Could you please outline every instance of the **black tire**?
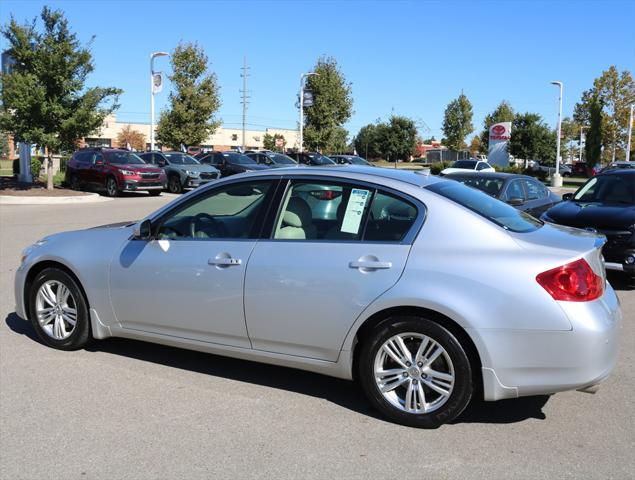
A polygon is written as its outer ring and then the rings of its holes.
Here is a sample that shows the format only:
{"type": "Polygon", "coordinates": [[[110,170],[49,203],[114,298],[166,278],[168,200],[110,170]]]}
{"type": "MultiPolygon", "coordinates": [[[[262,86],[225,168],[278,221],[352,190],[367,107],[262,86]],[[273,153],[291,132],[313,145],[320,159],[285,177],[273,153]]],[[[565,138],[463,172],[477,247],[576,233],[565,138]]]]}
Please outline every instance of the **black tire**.
{"type": "Polygon", "coordinates": [[[107,177],[105,188],[107,196],[111,197],[115,197],[119,196],[120,192],[118,188],[116,179],[113,177],[107,177]]]}
{"type": "Polygon", "coordinates": [[[62,270],[57,268],[46,268],[37,275],[31,286],[29,294],[29,309],[31,322],[39,338],[47,345],[53,348],[64,350],[76,350],[84,348],[92,339],[88,306],[83,293],[75,281],[69,274],[62,270]],[[76,310],[77,316],[74,328],[67,338],[58,340],[54,338],[46,332],[38,320],[36,310],[37,292],[44,283],[50,281],[56,281],[68,288],[72,297],[72,303],[76,310]]]}
{"type": "MultiPolygon", "coordinates": [[[[358,365],[358,379],[367,397],[373,406],[392,421],[403,425],[420,428],[436,428],[456,418],[467,406],[472,396],[473,390],[471,366],[468,357],[458,340],[446,329],[440,325],[428,319],[417,317],[393,317],[379,324],[362,345],[358,365]],[[386,341],[394,336],[403,333],[415,333],[425,335],[439,344],[449,356],[454,369],[454,385],[447,399],[435,410],[425,413],[410,413],[398,408],[389,402],[380,391],[375,380],[375,359],[379,350],[386,341]]],[[[420,380],[422,388],[424,382],[420,380]]]]}
{"type": "Polygon", "coordinates": [[[78,177],[76,175],[72,175],[70,178],[69,184],[71,189],[77,191],[81,190],[81,185],[80,185],[78,177]]]}
{"type": "Polygon", "coordinates": [[[182,193],[183,189],[183,187],[179,176],[174,174],[171,174],[168,180],[168,190],[170,193],[177,194],[182,193]]]}
{"type": "Polygon", "coordinates": [[[149,190],[148,192],[150,196],[160,196],[162,192],[160,191],[162,190],[149,190]]]}

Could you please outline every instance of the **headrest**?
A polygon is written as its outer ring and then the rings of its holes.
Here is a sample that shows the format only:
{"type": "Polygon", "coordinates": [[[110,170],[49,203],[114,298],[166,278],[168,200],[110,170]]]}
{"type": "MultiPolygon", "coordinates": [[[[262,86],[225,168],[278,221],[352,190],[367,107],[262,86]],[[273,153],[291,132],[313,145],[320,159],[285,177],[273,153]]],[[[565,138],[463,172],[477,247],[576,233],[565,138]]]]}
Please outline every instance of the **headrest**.
{"type": "Polygon", "coordinates": [[[291,197],[289,201],[283,217],[283,223],[286,225],[300,228],[312,224],[312,212],[307,202],[303,199],[299,197],[291,197]]]}
{"type": "Polygon", "coordinates": [[[385,210],[388,215],[390,219],[401,220],[408,220],[413,218],[416,214],[415,209],[410,205],[406,203],[399,201],[393,201],[385,207],[385,210]]]}

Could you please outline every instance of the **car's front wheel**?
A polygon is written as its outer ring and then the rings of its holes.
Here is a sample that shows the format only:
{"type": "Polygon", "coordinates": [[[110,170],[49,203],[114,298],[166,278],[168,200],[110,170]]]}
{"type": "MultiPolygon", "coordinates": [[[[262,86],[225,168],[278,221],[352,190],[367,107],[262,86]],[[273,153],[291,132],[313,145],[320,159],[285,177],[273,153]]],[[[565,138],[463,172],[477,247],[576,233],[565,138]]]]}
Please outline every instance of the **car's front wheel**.
{"type": "Polygon", "coordinates": [[[119,195],[119,191],[116,180],[114,177],[108,177],[108,178],[106,182],[106,191],[107,195],[111,197],[115,197],[119,195]]]}
{"type": "Polygon", "coordinates": [[[90,324],[87,303],[82,292],[74,279],[63,270],[55,268],[47,268],[38,274],[32,284],[29,294],[30,319],[37,334],[44,343],[51,347],[64,350],[73,350],[82,348],[90,341],[90,324]]]}
{"type": "Polygon", "coordinates": [[[168,184],[168,189],[170,193],[177,194],[182,192],[183,191],[183,187],[182,186],[181,181],[178,175],[172,175],[169,177],[168,184]]]}
{"type": "Polygon", "coordinates": [[[435,428],[457,417],[468,406],[473,390],[470,362],[460,343],[447,329],[429,319],[414,317],[398,317],[381,323],[363,344],[358,364],[360,383],[373,406],[393,421],[410,426],[424,428],[435,428]]]}

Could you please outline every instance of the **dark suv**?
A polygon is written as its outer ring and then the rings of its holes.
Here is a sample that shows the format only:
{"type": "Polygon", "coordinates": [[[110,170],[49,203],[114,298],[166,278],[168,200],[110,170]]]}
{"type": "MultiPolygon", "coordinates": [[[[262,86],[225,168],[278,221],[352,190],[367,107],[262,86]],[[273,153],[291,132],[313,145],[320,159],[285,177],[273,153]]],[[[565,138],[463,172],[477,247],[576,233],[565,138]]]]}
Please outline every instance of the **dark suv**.
{"type": "Polygon", "coordinates": [[[316,152],[296,152],[288,154],[288,156],[295,160],[300,164],[314,166],[332,166],[336,163],[328,157],[316,152]]]}
{"type": "Polygon", "coordinates": [[[575,192],[563,195],[563,201],[551,208],[541,216],[542,220],[563,225],[593,230],[605,235],[607,239],[602,251],[606,264],[606,268],[625,272],[630,280],[631,286],[635,287],[635,169],[616,169],[601,173],[590,179],[575,192]]]}
{"type": "Polygon", "coordinates": [[[271,167],[259,164],[251,158],[241,153],[230,151],[225,152],[213,152],[199,160],[204,164],[210,164],[221,172],[221,177],[226,177],[234,174],[267,169],[271,167]]]}
{"type": "Polygon", "coordinates": [[[180,193],[186,188],[194,188],[214,180],[220,177],[220,172],[215,168],[209,165],[203,165],[193,157],[182,152],[169,152],[152,151],[138,154],[146,163],[156,165],[164,170],[167,180],[167,188],[170,193],[180,193]]]}
{"type": "Polygon", "coordinates": [[[118,149],[88,148],[76,151],[67,165],[66,169],[65,180],[68,185],[77,190],[85,188],[103,191],[110,196],[117,196],[123,191],[147,191],[151,195],[160,195],[166,182],[166,178],[161,168],[147,164],[136,154],[127,150],[118,149]]]}

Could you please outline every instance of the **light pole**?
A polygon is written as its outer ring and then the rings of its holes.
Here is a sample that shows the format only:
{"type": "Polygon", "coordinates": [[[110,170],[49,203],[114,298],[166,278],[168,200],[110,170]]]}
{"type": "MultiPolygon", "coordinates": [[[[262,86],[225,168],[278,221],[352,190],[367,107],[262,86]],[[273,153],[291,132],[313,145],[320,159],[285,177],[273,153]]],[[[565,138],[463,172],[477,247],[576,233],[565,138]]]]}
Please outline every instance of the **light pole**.
{"type": "Polygon", "coordinates": [[[579,162],[582,162],[582,150],[583,134],[584,126],[581,126],[580,129],[580,133],[579,152],[579,162]]]}
{"type": "Polygon", "coordinates": [[[313,75],[319,75],[314,72],[309,72],[301,74],[300,89],[300,98],[299,103],[300,101],[299,124],[299,153],[303,152],[303,117],[304,95],[304,81],[306,77],[313,75]]]}
{"type": "Polygon", "coordinates": [[[632,104],[630,108],[629,121],[628,132],[628,136],[626,152],[626,156],[625,160],[630,161],[631,142],[632,134],[633,120],[634,120],[633,116],[635,104],[632,104]]]}
{"type": "Polygon", "coordinates": [[[155,130],[154,126],[155,112],[154,97],[156,89],[154,79],[155,75],[154,66],[154,59],[157,57],[166,56],[170,55],[166,52],[153,52],[150,57],[151,89],[151,120],[150,143],[150,151],[154,150],[155,146],[155,130]]]}
{"type": "Polygon", "coordinates": [[[551,84],[559,87],[559,108],[557,130],[557,141],[556,164],[555,172],[552,177],[551,184],[554,187],[558,187],[562,186],[562,178],[559,172],[560,154],[561,132],[562,103],[563,91],[563,83],[560,81],[552,81],[551,84]]]}

